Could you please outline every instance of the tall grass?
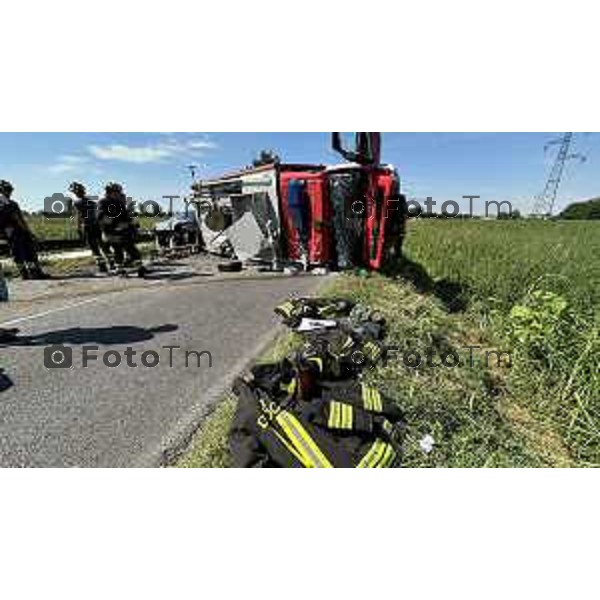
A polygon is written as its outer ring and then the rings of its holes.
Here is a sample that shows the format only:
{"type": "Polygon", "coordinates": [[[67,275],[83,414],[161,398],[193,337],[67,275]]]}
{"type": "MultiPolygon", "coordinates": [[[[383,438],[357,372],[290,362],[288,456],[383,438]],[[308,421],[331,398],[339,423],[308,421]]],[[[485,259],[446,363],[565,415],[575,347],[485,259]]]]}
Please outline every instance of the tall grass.
{"type": "Polygon", "coordinates": [[[79,238],[78,231],[74,219],[66,218],[49,218],[39,215],[26,216],[29,226],[36,237],[41,241],[50,240],[70,240],[79,238]]]}
{"type": "MultiPolygon", "coordinates": [[[[67,240],[79,239],[79,233],[74,219],[70,218],[48,218],[41,215],[29,215],[26,219],[32,231],[37,238],[42,241],[67,240]]],[[[157,222],[164,219],[158,218],[136,216],[136,220],[142,230],[152,230],[157,222]]]]}
{"type": "Polygon", "coordinates": [[[490,338],[511,344],[514,365],[508,380],[513,395],[518,401],[519,407],[533,412],[538,420],[546,423],[558,433],[578,464],[600,464],[600,222],[484,222],[422,221],[413,223],[407,243],[407,256],[423,266],[433,278],[449,280],[464,290],[469,302],[465,317],[477,322],[490,338]]]}
{"type": "Polygon", "coordinates": [[[406,249],[408,256],[425,267],[432,276],[459,282],[467,286],[472,301],[482,301],[488,306],[510,307],[526,295],[534,287],[550,288],[564,296],[573,304],[583,309],[600,303],[600,222],[490,221],[413,220],[410,225],[406,249]]]}

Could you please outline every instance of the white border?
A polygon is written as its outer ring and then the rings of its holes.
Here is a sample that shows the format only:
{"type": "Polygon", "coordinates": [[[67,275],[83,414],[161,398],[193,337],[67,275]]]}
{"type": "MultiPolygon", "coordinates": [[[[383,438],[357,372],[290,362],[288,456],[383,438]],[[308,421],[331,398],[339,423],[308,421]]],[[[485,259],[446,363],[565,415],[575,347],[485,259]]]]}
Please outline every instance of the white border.
{"type": "Polygon", "coordinates": [[[3,7],[1,40],[3,56],[0,130],[23,131],[324,131],[366,128],[384,131],[587,131],[599,129],[597,58],[598,5],[582,0],[543,3],[510,0],[485,2],[466,0],[391,3],[381,0],[337,2],[306,0],[299,5],[270,0],[193,3],[181,0],[141,3],[128,0],[85,1],[59,0],[48,2],[22,0],[3,7]]]}
{"type": "MultiPolygon", "coordinates": [[[[200,3],[115,1],[21,0],[2,7],[2,94],[0,102],[0,131],[305,131],[357,129],[408,131],[598,131],[597,4],[581,1],[540,3],[517,1],[328,2],[307,0],[299,4],[274,1],[200,3]]],[[[597,588],[598,493],[590,471],[412,471],[309,473],[298,472],[29,470],[0,472],[2,596],[8,598],[179,598],[183,597],[338,598],[588,598],[597,588]]]]}

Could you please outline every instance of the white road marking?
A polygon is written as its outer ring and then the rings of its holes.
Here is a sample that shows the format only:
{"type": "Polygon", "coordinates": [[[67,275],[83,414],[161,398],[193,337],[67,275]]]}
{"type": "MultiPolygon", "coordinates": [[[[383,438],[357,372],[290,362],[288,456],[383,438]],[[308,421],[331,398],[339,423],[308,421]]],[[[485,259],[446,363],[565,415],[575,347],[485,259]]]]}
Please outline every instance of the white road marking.
{"type": "Polygon", "coordinates": [[[107,293],[104,293],[92,298],[58,307],[42,312],[27,316],[15,318],[4,322],[0,322],[0,328],[8,327],[25,321],[29,321],[44,317],[56,313],[61,312],[84,305],[99,301],[110,296],[123,293],[131,290],[138,291],[155,287],[166,282],[159,280],[147,281],[145,286],[136,286],[126,287],[122,289],[113,290],[107,293]]]}
{"type": "Polygon", "coordinates": [[[5,327],[9,326],[25,321],[33,320],[39,318],[55,313],[63,311],[90,303],[99,301],[102,298],[100,297],[93,298],[55,308],[50,310],[35,314],[10,320],[11,321],[0,322],[0,327],[5,327]]]}
{"type": "MultiPolygon", "coordinates": [[[[15,318],[4,322],[0,322],[0,328],[10,327],[16,324],[37,319],[53,314],[102,300],[117,294],[121,294],[130,291],[149,291],[153,288],[163,287],[171,289],[185,287],[192,285],[215,283],[226,283],[262,280],[285,279],[278,275],[262,275],[258,277],[250,276],[217,278],[200,282],[176,282],[158,279],[156,280],[145,280],[144,285],[127,287],[102,293],[96,297],[58,307],[42,312],[27,316],[15,318]]],[[[192,269],[189,273],[195,273],[192,269]]]]}

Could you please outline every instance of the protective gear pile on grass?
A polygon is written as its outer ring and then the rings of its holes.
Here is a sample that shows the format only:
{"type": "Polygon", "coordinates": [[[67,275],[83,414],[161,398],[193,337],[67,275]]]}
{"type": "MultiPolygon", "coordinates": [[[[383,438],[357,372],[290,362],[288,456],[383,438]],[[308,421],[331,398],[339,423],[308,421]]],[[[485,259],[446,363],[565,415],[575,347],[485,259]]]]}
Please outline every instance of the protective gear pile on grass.
{"type": "Polygon", "coordinates": [[[303,298],[289,300],[275,309],[287,326],[301,333],[304,343],[300,350],[277,363],[256,365],[249,374],[236,380],[233,390],[238,399],[238,407],[230,432],[230,445],[235,467],[376,468],[394,467],[399,465],[403,427],[402,413],[397,403],[363,381],[364,370],[382,359],[386,351],[382,342],[385,335],[385,323],[382,317],[362,305],[355,305],[347,300],[319,300],[303,298]],[[308,319],[315,325],[311,330],[303,330],[302,323],[308,319]],[[319,328],[318,322],[335,322],[335,327],[319,328]]]}

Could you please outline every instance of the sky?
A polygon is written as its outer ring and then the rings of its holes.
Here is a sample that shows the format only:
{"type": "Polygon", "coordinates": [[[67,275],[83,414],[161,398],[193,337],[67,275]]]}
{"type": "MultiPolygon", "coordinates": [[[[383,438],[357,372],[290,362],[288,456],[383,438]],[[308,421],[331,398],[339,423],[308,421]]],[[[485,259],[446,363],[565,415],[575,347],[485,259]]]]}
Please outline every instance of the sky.
{"type": "MultiPolygon", "coordinates": [[[[26,210],[41,209],[45,197],[57,192],[66,192],[69,181],[82,180],[92,194],[101,194],[103,185],[110,181],[122,182],[129,197],[140,200],[159,199],[165,195],[184,195],[189,191],[190,175],[187,165],[199,165],[199,177],[212,176],[249,164],[261,149],[273,149],[286,162],[339,164],[342,158],[330,150],[330,133],[100,133],[0,133],[0,179],[9,179],[15,187],[14,197],[26,210]]],[[[530,212],[534,196],[542,190],[556,153],[556,146],[544,151],[545,144],[561,133],[383,133],[382,159],[398,169],[406,196],[420,199],[432,196],[438,207],[447,200],[458,201],[464,209],[467,205],[461,198],[467,195],[480,195],[482,201],[475,201],[475,212],[483,212],[484,201],[507,200],[523,212],[530,212]]],[[[573,161],[568,164],[558,199],[559,209],[571,202],[600,196],[600,134],[582,134],[575,135],[573,151],[587,154],[586,163],[573,161]]]]}

